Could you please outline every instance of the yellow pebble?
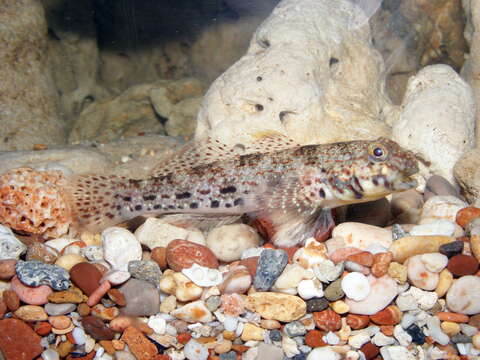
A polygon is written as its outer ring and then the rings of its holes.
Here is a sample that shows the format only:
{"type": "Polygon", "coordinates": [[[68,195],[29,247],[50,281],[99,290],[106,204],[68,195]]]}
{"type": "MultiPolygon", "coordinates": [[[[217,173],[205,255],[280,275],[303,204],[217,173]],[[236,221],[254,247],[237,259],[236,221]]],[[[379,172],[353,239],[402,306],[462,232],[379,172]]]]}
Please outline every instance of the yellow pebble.
{"type": "Polygon", "coordinates": [[[472,341],[473,345],[476,349],[480,349],[480,333],[475,334],[472,338],[472,341]]]}
{"type": "Polygon", "coordinates": [[[447,292],[451,286],[453,282],[453,276],[451,272],[447,269],[445,268],[440,272],[439,276],[439,280],[436,288],[435,291],[439,298],[443,297],[447,292]]]}
{"type": "Polygon", "coordinates": [[[234,331],[230,331],[224,330],[222,333],[224,339],[233,341],[236,337],[236,335],[234,331]]]}
{"type": "Polygon", "coordinates": [[[214,347],[214,351],[218,354],[221,354],[226,353],[230,351],[232,347],[232,341],[223,339],[224,340],[219,343],[214,347]]]}
{"type": "Polygon", "coordinates": [[[243,341],[247,341],[252,340],[260,341],[264,340],[264,336],[265,330],[251,323],[246,323],[243,330],[241,337],[242,342],[243,341]]]}
{"type": "Polygon", "coordinates": [[[61,256],[56,260],[55,265],[57,265],[63,268],[68,271],[75,265],[79,263],[86,262],[86,260],[83,256],[76,254],[70,253],[72,254],[66,254],[61,256]]]}
{"type": "Polygon", "coordinates": [[[349,310],[349,306],[345,302],[341,300],[338,300],[330,304],[330,306],[334,312],[335,311],[338,314],[344,314],[348,312],[349,310]]]}
{"type": "Polygon", "coordinates": [[[441,323],[441,327],[442,331],[450,337],[451,337],[459,333],[460,331],[460,325],[457,323],[452,322],[448,321],[445,321],[441,323]]]}
{"type": "Polygon", "coordinates": [[[407,278],[407,267],[397,262],[391,262],[389,265],[388,271],[388,275],[398,282],[399,284],[403,284],[406,282],[407,278]]]}

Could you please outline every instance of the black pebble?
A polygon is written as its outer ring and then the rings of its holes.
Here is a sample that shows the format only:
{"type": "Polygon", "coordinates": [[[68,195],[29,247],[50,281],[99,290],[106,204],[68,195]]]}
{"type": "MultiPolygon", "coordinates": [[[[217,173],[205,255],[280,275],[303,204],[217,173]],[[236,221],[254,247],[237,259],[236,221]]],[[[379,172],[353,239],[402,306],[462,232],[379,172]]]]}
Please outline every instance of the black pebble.
{"type": "Polygon", "coordinates": [[[307,311],[308,313],[322,311],[329,307],[329,302],[326,298],[322,297],[323,298],[314,298],[307,300],[306,305],[307,303],[307,311]]]}
{"type": "Polygon", "coordinates": [[[412,341],[417,344],[422,346],[425,342],[425,335],[421,329],[421,328],[416,325],[417,324],[411,324],[406,330],[407,333],[412,337],[412,341]]]}
{"type": "Polygon", "coordinates": [[[450,258],[458,254],[462,254],[464,246],[464,242],[462,241],[452,241],[454,242],[447,243],[440,246],[439,251],[442,254],[450,258]]]}

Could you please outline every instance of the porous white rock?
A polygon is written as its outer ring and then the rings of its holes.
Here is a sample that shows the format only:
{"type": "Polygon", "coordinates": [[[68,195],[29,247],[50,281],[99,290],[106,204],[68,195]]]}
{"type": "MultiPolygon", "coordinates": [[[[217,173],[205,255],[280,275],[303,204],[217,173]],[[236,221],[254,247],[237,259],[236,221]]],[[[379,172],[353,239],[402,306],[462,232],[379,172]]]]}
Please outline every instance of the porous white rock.
{"type": "Polygon", "coordinates": [[[302,280],[310,279],[314,277],[314,274],[312,270],[304,268],[297,263],[292,264],[287,264],[285,268],[281,274],[277,279],[275,283],[275,288],[284,290],[285,289],[293,288],[297,287],[302,280]]]}
{"type": "Polygon", "coordinates": [[[427,223],[433,220],[445,219],[455,223],[457,212],[463,208],[468,206],[467,203],[454,196],[433,196],[427,200],[423,206],[421,216],[420,223],[427,223]]]}
{"type": "Polygon", "coordinates": [[[390,130],[384,119],[391,117],[393,109],[384,92],[382,75],[383,61],[380,55],[373,47],[367,18],[360,8],[348,0],[329,1],[307,0],[283,0],[257,30],[253,36],[247,53],[214,82],[204,98],[197,120],[196,138],[204,138],[208,135],[219,138],[225,143],[234,145],[240,142],[251,142],[252,138],[246,135],[265,130],[274,130],[288,135],[300,143],[316,142],[320,143],[386,136],[390,130]]]}
{"type": "Polygon", "coordinates": [[[142,256],[142,252],[141,245],[133,234],[126,229],[118,227],[110,227],[101,232],[102,243],[105,259],[115,270],[128,271],[128,263],[133,260],[141,260],[142,256]]]}
{"type": "Polygon", "coordinates": [[[393,139],[403,146],[422,155],[425,160],[431,162],[429,169],[424,169],[424,175],[429,171],[442,176],[451,182],[455,181],[452,170],[456,162],[464,152],[474,147],[475,143],[475,105],[472,89],[450,66],[440,64],[425,67],[415,76],[409,80],[403,102],[402,112],[399,118],[393,125],[392,133],[393,139]]]}
{"type": "Polygon", "coordinates": [[[456,224],[448,220],[443,219],[439,219],[431,222],[418,225],[414,226],[408,233],[412,236],[438,235],[447,236],[453,236],[456,230],[456,224]]]}
{"type": "Polygon", "coordinates": [[[166,329],[166,320],[160,315],[153,315],[151,316],[150,316],[148,321],[147,323],[150,328],[156,333],[162,335],[165,333],[166,329]]]}
{"type": "Polygon", "coordinates": [[[0,260],[7,259],[18,259],[21,254],[26,251],[27,247],[21,241],[16,238],[11,229],[3,225],[0,225],[0,260]]]}
{"type": "Polygon", "coordinates": [[[260,237],[256,230],[245,224],[229,224],[214,228],[209,233],[206,240],[206,246],[214,253],[218,260],[226,262],[238,261],[241,257],[244,250],[257,247],[260,242],[260,237]]]}
{"type": "Polygon", "coordinates": [[[370,341],[370,335],[364,332],[360,332],[360,333],[350,336],[350,338],[348,340],[348,344],[353,347],[357,349],[359,349],[366,343],[370,341]]]}
{"type": "Polygon", "coordinates": [[[385,346],[380,349],[380,352],[384,360],[396,360],[400,359],[405,360],[414,360],[416,359],[414,355],[406,348],[402,346],[385,346]]]}
{"type": "Polygon", "coordinates": [[[394,336],[401,346],[403,346],[407,347],[412,341],[412,339],[411,335],[406,332],[400,324],[399,324],[394,327],[393,337],[394,336]]]}
{"type": "Polygon", "coordinates": [[[166,222],[165,220],[156,218],[147,218],[145,222],[135,230],[135,236],[141,244],[146,246],[151,250],[156,247],[166,247],[172,241],[176,239],[182,239],[197,243],[201,245],[205,245],[205,239],[202,233],[198,230],[194,229],[190,230],[185,228],[173,225],[166,222]]]}
{"type": "Polygon", "coordinates": [[[208,350],[206,346],[198,342],[194,339],[192,337],[185,345],[183,351],[186,358],[186,359],[191,360],[205,360],[208,358],[209,354],[208,350]]]}
{"type": "Polygon", "coordinates": [[[380,346],[392,345],[395,341],[395,339],[393,337],[384,335],[382,332],[377,332],[372,339],[372,343],[376,345],[382,347],[380,346]]]}
{"type": "Polygon", "coordinates": [[[60,252],[67,246],[76,241],[78,241],[76,239],[72,238],[64,237],[60,237],[62,238],[58,238],[46,241],[44,244],[55,249],[56,250],[60,252]]]}
{"type": "Polygon", "coordinates": [[[302,299],[307,300],[316,297],[320,298],[324,295],[322,287],[322,283],[318,280],[306,279],[308,280],[303,280],[298,283],[297,290],[298,294],[302,299]]]}

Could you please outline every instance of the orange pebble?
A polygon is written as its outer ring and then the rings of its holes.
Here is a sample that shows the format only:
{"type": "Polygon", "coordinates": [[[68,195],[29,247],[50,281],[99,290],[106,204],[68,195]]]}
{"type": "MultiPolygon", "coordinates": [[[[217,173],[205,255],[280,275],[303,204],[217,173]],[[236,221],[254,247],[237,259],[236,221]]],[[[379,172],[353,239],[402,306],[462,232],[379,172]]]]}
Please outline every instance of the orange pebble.
{"type": "Polygon", "coordinates": [[[276,249],[275,245],[271,243],[268,242],[264,244],[263,247],[267,249],[276,249]]]}
{"type": "Polygon", "coordinates": [[[380,328],[381,331],[384,335],[389,336],[393,336],[394,328],[394,326],[390,325],[381,325],[380,328]]]}
{"type": "Polygon", "coordinates": [[[310,330],[305,336],[305,344],[313,348],[328,345],[323,341],[322,337],[323,337],[325,333],[321,331],[317,330],[310,330]]]}
{"type": "Polygon", "coordinates": [[[87,306],[92,306],[96,305],[107,292],[111,287],[110,283],[107,281],[105,281],[101,283],[101,284],[90,296],[87,301],[87,306]]]}
{"type": "Polygon", "coordinates": [[[457,224],[464,228],[468,225],[469,222],[475,218],[476,218],[480,217],[480,208],[470,206],[462,209],[457,212],[456,216],[456,220],[457,224]]]}
{"type": "Polygon", "coordinates": [[[177,335],[177,341],[182,344],[186,344],[191,338],[192,337],[190,333],[182,333],[177,335]]]}
{"type": "Polygon", "coordinates": [[[70,343],[75,344],[76,344],[75,339],[73,335],[73,332],[70,332],[66,334],[67,339],[70,343]]]}
{"type": "Polygon", "coordinates": [[[466,315],[457,313],[449,312],[439,312],[435,315],[442,321],[447,321],[459,323],[468,323],[469,319],[470,318],[466,315]]]}
{"type": "Polygon", "coordinates": [[[41,336],[45,336],[49,334],[52,328],[51,324],[47,322],[37,322],[34,327],[34,330],[37,334],[41,336]]]}

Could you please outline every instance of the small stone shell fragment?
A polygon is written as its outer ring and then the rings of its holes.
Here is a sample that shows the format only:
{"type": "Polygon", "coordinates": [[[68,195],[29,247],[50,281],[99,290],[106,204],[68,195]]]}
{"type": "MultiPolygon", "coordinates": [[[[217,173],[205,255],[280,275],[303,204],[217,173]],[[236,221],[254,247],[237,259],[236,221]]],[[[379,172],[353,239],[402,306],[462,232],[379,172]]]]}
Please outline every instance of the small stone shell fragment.
{"type": "Polygon", "coordinates": [[[186,276],[193,282],[197,285],[203,287],[209,287],[219,285],[222,281],[222,275],[219,270],[206,267],[198,265],[199,264],[194,263],[190,268],[182,269],[182,273],[186,276]]]}

